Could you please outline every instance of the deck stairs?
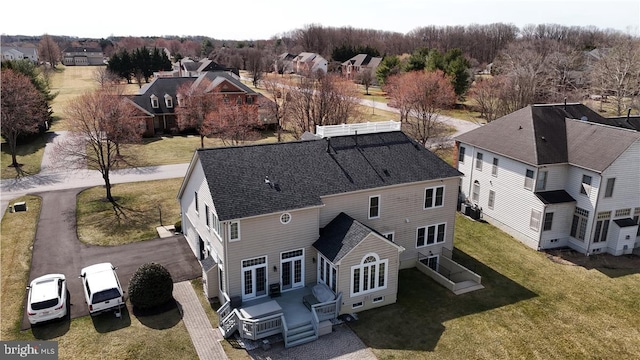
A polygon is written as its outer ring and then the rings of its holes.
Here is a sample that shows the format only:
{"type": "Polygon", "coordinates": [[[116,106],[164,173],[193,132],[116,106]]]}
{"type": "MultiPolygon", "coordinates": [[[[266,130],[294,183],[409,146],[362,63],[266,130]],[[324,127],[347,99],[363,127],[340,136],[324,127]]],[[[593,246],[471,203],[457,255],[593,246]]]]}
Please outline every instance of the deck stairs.
{"type": "Polygon", "coordinates": [[[287,348],[300,345],[317,340],[318,336],[316,331],[311,321],[298,324],[293,327],[288,329],[286,336],[285,342],[285,346],[287,348]]]}

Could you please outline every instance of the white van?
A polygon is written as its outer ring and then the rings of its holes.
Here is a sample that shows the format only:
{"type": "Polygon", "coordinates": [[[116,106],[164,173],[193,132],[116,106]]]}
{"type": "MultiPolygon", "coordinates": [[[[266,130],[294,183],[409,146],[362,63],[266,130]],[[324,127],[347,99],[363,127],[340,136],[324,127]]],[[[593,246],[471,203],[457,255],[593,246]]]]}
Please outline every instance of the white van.
{"type": "Polygon", "coordinates": [[[100,263],[86,267],[81,270],[80,278],[82,279],[86,303],[88,304],[90,314],[93,316],[108,311],[121,309],[125,301],[124,294],[115,271],[117,268],[110,263],[100,263]]]}

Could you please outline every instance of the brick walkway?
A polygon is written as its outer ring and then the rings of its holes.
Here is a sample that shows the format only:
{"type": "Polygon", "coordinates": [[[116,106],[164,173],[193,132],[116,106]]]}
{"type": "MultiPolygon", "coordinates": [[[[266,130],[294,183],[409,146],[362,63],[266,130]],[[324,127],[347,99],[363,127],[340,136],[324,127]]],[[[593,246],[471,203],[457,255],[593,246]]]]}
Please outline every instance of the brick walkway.
{"type": "Polygon", "coordinates": [[[201,360],[209,360],[228,359],[220,343],[222,336],[219,330],[212,327],[192,286],[189,281],[185,281],[174,284],[173,296],[180,305],[182,310],[183,321],[191,338],[198,355],[201,360]]]}

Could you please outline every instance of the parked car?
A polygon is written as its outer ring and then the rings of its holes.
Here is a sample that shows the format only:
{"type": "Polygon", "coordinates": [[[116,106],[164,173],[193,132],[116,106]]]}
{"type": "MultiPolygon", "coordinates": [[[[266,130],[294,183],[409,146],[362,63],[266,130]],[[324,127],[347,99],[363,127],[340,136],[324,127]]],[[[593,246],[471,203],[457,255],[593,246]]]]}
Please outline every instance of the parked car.
{"type": "Polygon", "coordinates": [[[99,263],[83,268],[80,275],[83,283],[83,288],[85,296],[85,300],[88,305],[90,314],[93,316],[104,312],[121,309],[125,301],[124,294],[115,270],[118,269],[110,263],[99,263]]]}
{"type": "Polygon", "coordinates": [[[29,322],[33,325],[39,323],[50,320],[62,318],[67,315],[67,296],[66,279],[63,274],[48,274],[40,277],[33,280],[28,287],[27,313],[29,322]]]}

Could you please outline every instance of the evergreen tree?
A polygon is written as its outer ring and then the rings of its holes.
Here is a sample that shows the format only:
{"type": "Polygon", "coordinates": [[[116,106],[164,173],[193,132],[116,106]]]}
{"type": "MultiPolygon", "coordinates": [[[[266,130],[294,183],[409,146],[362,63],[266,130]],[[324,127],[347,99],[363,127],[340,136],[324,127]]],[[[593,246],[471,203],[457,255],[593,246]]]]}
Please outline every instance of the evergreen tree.
{"type": "Polygon", "coordinates": [[[429,49],[425,47],[421,47],[416,49],[409,58],[405,67],[405,71],[409,72],[412,71],[417,71],[424,70],[427,65],[427,60],[429,53],[429,49]]]}
{"type": "Polygon", "coordinates": [[[399,73],[401,69],[401,63],[399,57],[395,56],[385,56],[376,70],[376,76],[378,83],[382,85],[389,76],[399,73]]]}

